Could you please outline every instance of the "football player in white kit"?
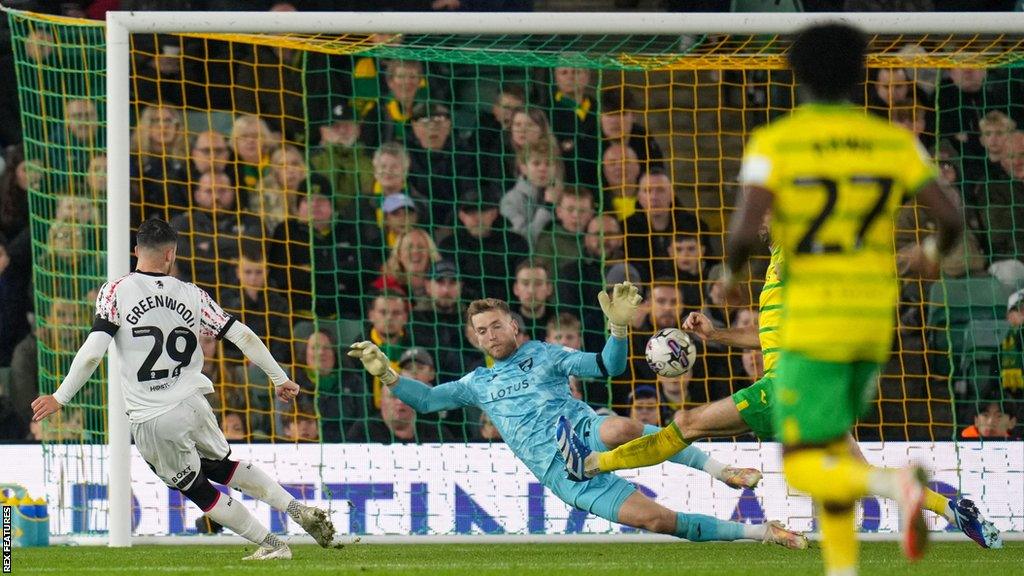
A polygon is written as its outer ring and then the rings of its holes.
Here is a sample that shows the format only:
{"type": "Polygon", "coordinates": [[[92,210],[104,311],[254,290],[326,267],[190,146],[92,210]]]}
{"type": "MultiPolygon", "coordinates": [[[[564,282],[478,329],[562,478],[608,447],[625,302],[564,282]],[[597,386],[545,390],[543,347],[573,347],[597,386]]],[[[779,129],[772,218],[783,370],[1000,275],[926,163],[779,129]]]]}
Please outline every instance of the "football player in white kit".
{"type": "Polygon", "coordinates": [[[66,405],[96,369],[113,339],[120,355],[124,398],[134,443],[146,462],[167,485],[180,491],[202,509],[208,517],[258,545],[257,551],[245,559],[291,559],[289,546],[259,522],[239,501],[221,494],[210,482],[227,485],[287,513],[324,548],[331,545],[335,530],[325,511],[299,503],[279,484],[251,463],[229,460],[230,448],[204,395],[213,392],[212,382],[201,373],[203,354],[197,338],[201,335],[228,339],[271,378],[280,402],[291,402],[299,392],[299,385],[291,381],[253,330],[224,312],[203,289],[168,275],[176,256],[177,234],[165,221],[153,218],[140,224],[135,251],[138,261],[136,271],[103,285],[96,301],[97,312],[92,330],[73,360],[67,376],[53,395],[40,396],[33,402],[34,420],[40,421],[66,405]]]}

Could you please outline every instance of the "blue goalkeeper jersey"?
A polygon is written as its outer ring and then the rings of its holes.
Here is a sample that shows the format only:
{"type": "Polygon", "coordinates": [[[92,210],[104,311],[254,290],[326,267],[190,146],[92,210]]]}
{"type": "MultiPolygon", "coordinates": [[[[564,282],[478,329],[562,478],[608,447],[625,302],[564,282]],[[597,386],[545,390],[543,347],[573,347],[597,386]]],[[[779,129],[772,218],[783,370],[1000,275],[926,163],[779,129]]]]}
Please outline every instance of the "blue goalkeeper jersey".
{"type": "Polygon", "coordinates": [[[418,381],[402,377],[392,390],[396,396],[419,412],[431,412],[466,406],[477,406],[485,411],[515,455],[526,464],[535,475],[542,479],[553,463],[562,468],[555,439],[557,418],[564,414],[573,424],[597,414],[586,403],[571,396],[568,385],[569,375],[587,378],[616,376],[625,370],[628,342],[611,336],[601,354],[587,353],[556,345],[533,341],[524,344],[508,358],[496,362],[492,368],[481,367],[459,379],[432,388],[418,381]]]}

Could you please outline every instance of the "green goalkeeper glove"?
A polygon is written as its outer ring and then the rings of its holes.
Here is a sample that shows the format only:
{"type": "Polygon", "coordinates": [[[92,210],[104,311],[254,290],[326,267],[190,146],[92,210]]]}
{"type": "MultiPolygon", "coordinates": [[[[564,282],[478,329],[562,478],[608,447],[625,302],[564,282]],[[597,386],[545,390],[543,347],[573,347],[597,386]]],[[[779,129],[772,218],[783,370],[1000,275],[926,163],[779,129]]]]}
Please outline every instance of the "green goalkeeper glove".
{"type": "Polygon", "coordinates": [[[601,291],[598,295],[599,302],[604,314],[608,319],[612,335],[621,338],[627,337],[629,327],[632,323],[642,298],[637,287],[628,281],[613,285],[611,297],[606,291],[601,291]]]}
{"type": "Polygon", "coordinates": [[[390,386],[396,383],[398,379],[398,375],[392,367],[388,358],[373,342],[367,341],[362,341],[351,345],[348,355],[361,361],[365,369],[372,375],[380,379],[384,385],[390,386]]]}

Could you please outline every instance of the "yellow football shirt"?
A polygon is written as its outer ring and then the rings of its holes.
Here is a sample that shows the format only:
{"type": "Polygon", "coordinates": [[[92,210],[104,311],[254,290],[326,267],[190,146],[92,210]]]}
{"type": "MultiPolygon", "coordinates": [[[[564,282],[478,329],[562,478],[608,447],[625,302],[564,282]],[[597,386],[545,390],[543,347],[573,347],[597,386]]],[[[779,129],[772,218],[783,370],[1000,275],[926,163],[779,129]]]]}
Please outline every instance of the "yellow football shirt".
{"type": "Polygon", "coordinates": [[[766,377],[774,375],[774,368],[778,354],[780,342],[778,330],[782,313],[782,281],[779,275],[778,270],[781,264],[781,249],[773,243],[769,264],[765,276],[765,283],[759,295],[759,335],[764,365],[764,373],[766,377]]]}
{"type": "Polygon", "coordinates": [[[885,361],[890,353],[898,292],[893,235],[893,215],[903,201],[936,176],[936,168],[911,132],[865,113],[862,109],[846,104],[801,106],[788,116],[754,132],[747,145],[740,176],[741,184],[765,188],[773,194],[772,239],[781,248],[783,287],[779,336],[780,348],[825,361],[885,361]]]}

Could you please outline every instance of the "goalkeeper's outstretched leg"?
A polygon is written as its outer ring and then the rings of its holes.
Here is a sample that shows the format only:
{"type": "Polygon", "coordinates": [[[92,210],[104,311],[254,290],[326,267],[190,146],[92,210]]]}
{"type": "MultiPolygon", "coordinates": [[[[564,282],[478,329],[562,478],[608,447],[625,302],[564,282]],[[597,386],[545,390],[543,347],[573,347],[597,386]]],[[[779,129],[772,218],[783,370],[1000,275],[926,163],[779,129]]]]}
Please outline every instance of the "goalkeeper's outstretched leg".
{"type": "MultiPolygon", "coordinates": [[[[702,439],[731,437],[752,432],[764,441],[775,438],[770,418],[772,400],[769,382],[765,379],[733,396],[687,410],[678,410],[669,426],[659,429],[649,426],[641,437],[622,443],[614,441],[628,435],[622,432],[614,439],[606,439],[604,427],[613,425],[623,431],[630,427],[617,421],[633,422],[633,428],[642,427],[641,423],[622,417],[602,425],[601,440],[612,450],[604,450],[592,445],[575,469],[567,467],[570,478],[582,481],[607,472],[650,466],[672,460],[707,471],[732,487],[754,487],[762,474],[754,468],[725,467],[721,473],[715,474],[715,462],[695,465],[679,461],[686,455],[690,462],[701,462],[690,455],[695,448],[689,444],[702,439]]],[[[982,515],[973,501],[959,497],[950,499],[925,486],[924,508],[944,518],[983,548],[1002,548],[1002,540],[998,528],[982,515]]],[[[868,463],[851,433],[846,435],[851,455],[863,463],[868,463]]]]}
{"type": "MultiPolygon", "coordinates": [[[[753,525],[721,520],[710,516],[672,511],[638,492],[632,484],[613,474],[604,475],[585,483],[575,482],[554,471],[543,477],[544,484],[566,503],[611,521],[654,532],[672,535],[696,542],[750,539],[773,543],[792,549],[803,549],[807,547],[807,540],[802,534],[788,530],[779,522],[774,521],[758,525],[753,525]]],[[[567,461],[578,460],[581,455],[576,451],[582,446],[578,437],[573,436],[575,442],[567,444],[563,442],[565,436],[561,434],[557,439],[561,450],[567,461]]]]}

